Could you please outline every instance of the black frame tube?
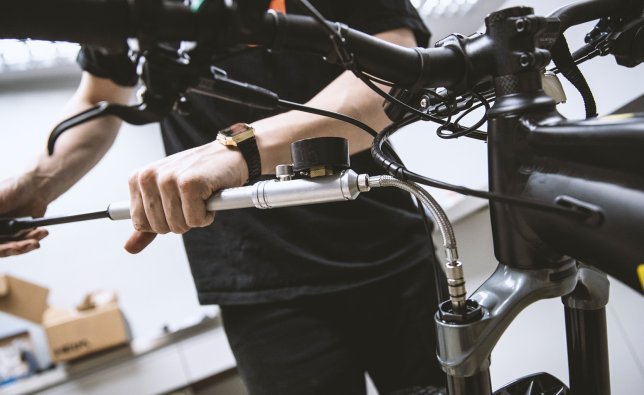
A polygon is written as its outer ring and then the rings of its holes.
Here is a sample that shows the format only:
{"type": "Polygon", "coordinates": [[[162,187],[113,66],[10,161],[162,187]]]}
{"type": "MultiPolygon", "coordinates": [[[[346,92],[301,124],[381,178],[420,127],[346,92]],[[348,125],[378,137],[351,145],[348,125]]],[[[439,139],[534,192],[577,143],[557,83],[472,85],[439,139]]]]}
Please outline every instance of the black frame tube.
{"type": "Polygon", "coordinates": [[[607,338],[606,308],[591,310],[573,308],[565,306],[565,317],[570,388],[573,395],[610,395],[610,383],[609,362],[607,338]]]}
{"type": "Polygon", "coordinates": [[[481,370],[477,375],[470,377],[460,377],[448,375],[447,378],[447,386],[448,394],[453,395],[491,395],[492,393],[491,381],[489,369],[481,370]]]}

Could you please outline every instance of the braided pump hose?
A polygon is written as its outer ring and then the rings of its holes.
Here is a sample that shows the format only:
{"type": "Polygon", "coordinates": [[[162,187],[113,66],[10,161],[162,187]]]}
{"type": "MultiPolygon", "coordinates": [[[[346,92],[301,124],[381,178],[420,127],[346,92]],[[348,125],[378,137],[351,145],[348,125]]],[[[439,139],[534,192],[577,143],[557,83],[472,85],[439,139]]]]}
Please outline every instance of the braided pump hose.
{"type": "Polygon", "coordinates": [[[466,290],[462,263],[458,259],[458,254],[456,240],[451,223],[441,206],[437,202],[428,191],[414,183],[400,180],[391,176],[382,175],[369,177],[368,182],[368,188],[389,187],[395,187],[405,191],[415,196],[423,206],[429,210],[441,234],[446,255],[445,273],[448,281],[448,289],[452,306],[455,312],[459,312],[465,310],[466,294],[466,290]]]}

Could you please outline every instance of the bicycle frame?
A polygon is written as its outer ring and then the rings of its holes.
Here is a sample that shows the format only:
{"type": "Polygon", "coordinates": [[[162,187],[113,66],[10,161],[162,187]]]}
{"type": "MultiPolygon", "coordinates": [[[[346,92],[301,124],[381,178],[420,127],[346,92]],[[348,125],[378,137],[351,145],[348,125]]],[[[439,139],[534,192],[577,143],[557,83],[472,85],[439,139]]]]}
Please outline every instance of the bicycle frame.
{"type": "MultiPolygon", "coordinates": [[[[448,87],[457,92],[467,91],[480,82],[492,79],[497,99],[488,113],[488,158],[490,191],[507,196],[545,202],[581,214],[583,219],[496,201],[489,202],[495,254],[500,263],[496,271],[469,299],[470,308],[466,313],[453,312],[448,301],[443,303],[436,315],[439,360],[447,374],[449,395],[487,395],[492,393],[489,372],[490,354],[496,343],[513,319],[529,304],[545,298],[562,297],[565,307],[571,392],[575,394],[600,395],[610,394],[605,309],[608,299],[608,282],[604,274],[591,267],[597,267],[638,290],[636,267],[644,258],[644,184],[644,115],[570,122],[557,112],[554,101],[543,92],[540,74],[550,59],[547,49],[555,40],[560,28],[601,17],[606,8],[616,7],[617,1],[589,1],[590,7],[570,7],[557,21],[534,16],[531,8],[517,7],[495,12],[486,18],[486,34],[474,37],[451,36],[437,48],[412,50],[381,42],[341,25],[328,25],[341,34],[365,71],[403,87],[448,87]]],[[[273,15],[266,17],[258,29],[243,32],[237,41],[266,45],[274,49],[289,49],[323,54],[331,61],[340,62],[326,32],[308,18],[273,15]]],[[[190,25],[192,14],[182,13],[185,26],[190,25]]],[[[54,37],[66,37],[72,34],[62,28],[54,37]]],[[[174,29],[171,38],[181,38],[182,30],[174,29]]],[[[131,26],[124,26],[122,36],[130,36],[131,26]]],[[[197,32],[186,28],[186,35],[197,36],[197,32]]],[[[206,26],[202,16],[200,26],[206,26]]]]}
{"type": "MultiPolygon", "coordinates": [[[[461,323],[445,320],[440,310],[436,317],[439,342],[439,358],[447,374],[450,394],[492,394],[488,369],[491,351],[503,332],[521,310],[533,302],[546,298],[564,297],[569,359],[570,387],[573,394],[610,394],[605,307],[608,301],[608,282],[605,275],[579,263],[571,257],[615,275],[633,288],[637,288],[635,271],[638,263],[644,260],[644,248],[638,239],[644,234],[644,178],[641,154],[644,149],[644,117],[632,115],[619,119],[568,122],[556,111],[555,104],[542,90],[537,67],[517,73],[493,76],[497,100],[488,113],[488,161],[490,190],[508,195],[540,200],[571,208],[587,215],[583,221],[538,210],[491,202],[490,209],[495,254],[500,263],[496,271],[470,298],[483,308],[482,316],[461,323]]],[[[530,10],[515,8],[491,14],[486,20],[488,32],[495,39],[497,51],[507,42],[508,59],[512,59],[512,45],[522,34],[503,27],[530,15],[530,10]]],[[[527,53],[536,50],[528,45],[520,51],[527,53]]]]}

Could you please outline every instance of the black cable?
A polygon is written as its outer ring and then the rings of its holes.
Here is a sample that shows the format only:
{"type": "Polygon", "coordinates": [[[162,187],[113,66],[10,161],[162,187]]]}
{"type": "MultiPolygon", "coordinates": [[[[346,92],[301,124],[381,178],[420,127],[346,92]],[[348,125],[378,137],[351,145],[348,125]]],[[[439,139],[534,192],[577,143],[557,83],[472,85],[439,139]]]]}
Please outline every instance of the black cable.
{"type": "Polygon", "coordinates": [[[372,77],[366,74],[358,68],[358,65],[353,61],[353,57],[347,49],[345,45],[345,40],[338,31],[331,29],[322,15],[306,0],[297,0],[306,10],[309,15],[314,18],[319,25],[328,33],[338,55],[342,61],[344,66],[354,73],[354,75],[366,84],[370,88],[388,101],[393,102],[403,107],[409,111],[419,116],[423,117],[427,120],[441,124],[445,121],[424,113],[412,107],[383,91],[371,81],[372,77]]]}
{"type": "MultiPolygon", "coordinates": [[[[581,57],[574,59],[574,62],[577,66],[589,60],[601,55],[601,51],[597,49],[595,49],[595,50],[581,57]]],[[[548,71],[556,74],[560,74],[562,72],[556,67],[553,68],[548,70],[548,71]]]]}
{"type": "MultiPolygon", "coordinates": [[[[449,127],[451,124],[455,128],[460,135],[472,134],[474,138],[485,141],[485,139],[480,136],[486,136],[485,132],[477,130],[485,121],[485,119],[475,127],[465,128],[456,123],[452,124],[451,121],[452,112],[449,113],[447,121],[430,114],[426,113],[414,108],[394,97],[383,91],[372,83],[368,78],[363,75],[357,74],[354,70],[354,74],[366,84],[370,88],[386,100],[398,104],[406,109],[414,115],[419,117],[422,121],[430,121],[438,124],[444,127],[449,127]]],[[[440,99],[447,107],[449,112],[449,104],[444,97],[435,92],[428,90],[427,92],[440,99]]]]}
{"type": "Polygon", "coordinates": [[[310,107],[297,103],[279,99],[278,102],[280,108],[288,110],[295,110],[332,118],[346,122],[355,126],[365,131],[375,138],[378,134],[373,128],[358,120],[340,113],[333,112],[310,107]]]}
{"type": "Polygon", "coordinates": [[[306,12],[328,33],[330,39],[334,45],[334,49],[342,65],[346,68],[351,68],[351,65],[354,65],[354,59],[352,54],[345,48],[345,41],[340,32],[332,29],[327,23],[323,15],[312,5],[306,0],[297,0],[304,7],[306,12]]]}
{"type": "Polygon", "coordinates": [[[569,216],[573,216],[578,219],[582,219],[586,217],[584,214],[568,208],[557,206],[534,200],[505,195],[493,192],[477,190],[444,182],[426,177],[408,170],[402,164],[397,162],[383,152],[382,147],[389,137],[392,134],[403,126],[418,120],[413,117],[407,117],[403,122],[391,124],[382,131],[374,140],[371,151],[375,161],[394,177],[404,181],[410,181],[429,186],[452,191],[465,195],[500,202],[569,216]]]}
{"type": "MultiPolygon", "coordinates": [[[[344,67],[349,69],[358,78],[371,89],[387,101],[392,102],[402,107],[413,114],[419,116],[422,120],[434,122],[442,126],[446,126],[451,125],[451,118],[452,114],[450,113],[447,121],[427,113],[421,111],[405,103],[385,92],[374,84],[373,81],[389,86],[393,86],[392,83],[371,76],[362,71],[354,60],[353,56],[346,47],[346,42],[339,31],[335,31],[329,27],[324,18],[307,0],[297,0],[306,10],[330,36],[330,38],[334,45],[335,50],[342,62],[344,67]]],[[[484,134],[485,132],[475,130],[475,128],[463,128],[465,130],[458,130],[459,134],[467,130],[466,134],[473,132],[480,134],[484,134]]],[[[429,93],[438,98],[449,106],[445,98],[433,91],[428,91],[429,93]]],[[[454,128],[462,128],[457,123],[454,128]]]]}
{"type": "MultiPolygon", "coordinates": [[[[404,181],[411,181],[434,187],[453,191],[468,196],[472,196],[480,198],[553,212],[566,215],[582,216],[584,215],[574,210],[544,203],[486,191],[476,190],[435,180],[410,171],[401,164],[386,155],[383,151],[383,146],[391,134],[407,122],[401,122],[390,125],[379,134],[375,133],[372,149],[372,156],[389,174],[404,181]]],[[[384,98],[406,108],[414,117],[435,122],[442,125],[447,123],[441,119],[422,112],[412,107],[383,91],[372,82],[358,69],[356,64],[351,62],[351,71],[370,88],[384,98]]],[[[332,38],[340,38],[333,41],[337,50],[343,50],[347,53],[343,40],[339,33],[329,28],[321,14],[306,0],[298,0],[321,25],[331,34],[332,38]]],[[[363,123],[348,117],[344,120],[364,129],[370,133],[375,131],[363,123]]],[[[326,111],[316,110],[319,115],[326,115],[326,111]]],[[[295,103],[289,103],[293,105],[302,106],[295,103]]],[[[334,118],[338,115],[333,112],[334,118]]],[[[308,111],[310,108],[305,107],[308,111]]]]}
{"type": "MultiPolygon", "coordinates": [[[[454,113],[453,108],[453,102],[450,102],[445,98],[436,92],[430,90],[425,91],[440,100],[441,104],[445,106],[445,109],[447,113],[446,119],[443,124],[439,125],[438,130],[451,124],[451,121],[454,113]]],[[[435,110],[437,116],[439,111],[435,110]]]]}
{"type": "Polygon", "coordinates": [[[481,95],[472,91],[472,95],[480,101],[480,103],[471,107],[460,114],[453,124],[456,127],[460,126],[459,121],[472,112],[482,106],[486,107],[483,117],[475,124],[463,130],[457,131],[455,132],[450,129],[450,124],[440,126],[436,132],[439,137],[445,139],[452,139],[464,136],[478,129],[480,127],[487,121],[487,112],[490,108],[489,102],[481,95]],[[444,129],[452,131],[452,133],[443,133],[444,129]]]}
{"type": "MultiPolygon", "coordinates": [[[[380,134],[376,133],[372,147],[372,155],[376,161],[390,174],[396,178],[406,181],[410,181],[425,185],[456,192],[464,195],[516,205],[571,216],[578,218],[585,218],[585,215],[574,210],[537,201],[505,195],[487,191],[476,190],[432,179],[410,171],[401,164],[387,157],[382,150],[383,145],[387,142],[389,135],[403,126],[400,122],[385,128],[380,134]]],[[[444,121],[419,111],[394,98],[383,92],[369,81],[368,85],[374,86],[376,92],[384,94],[403,106],[412,110],[412,114],[415,120],[411,122],[405,122],[406,125],[428,117],[438,119],[437,123],[443,124],[444,121]]],[[[373,129],[350,117],[351,121],[346,120],[359,128],[361,124],[368,127],[370,135],[373,129]]],[[[368,81],[367,77],[362,77],[363,81],[368,81]]],[[[467,131],[470,133],[475,130],[467,131]]],[[[319,115],[325,115],[320,112],[319,115]]]]}
{"type": "Polygon", "coordinates": [[[561,34],[556,43],[550,49],[551,56],[554,63],[564,76],[579,92],[582,97],[585,106],[586,118],[593,118],[597,116],[597,107],[591,90],[584,76],[578,68],[573,59],[565,37],[561,34]]]}
{"type": "Polygon", "coordinates": [[[394,103],[404,108],[413,114],[417,116],[426,121],[431,121],[442,125],[446,122],[439,118],[429,114],[423,112],[417,109],[412,107],[396,98],[390,95],[382,90],[374,84],[366,77],[364,75],[358,74],[354,70],[354,74],[366,84],[370,88],[375,92],[386,100],[394,103]]]}
{"type": "Polygon", "coordinates": [[[315,19],[317,23],[321,25],[324,30],[331,36],[337,36],[338,32],[329,27],[323,15],[311,4],[306,0],[297,0],[300,4],[300,5],[304,7],[309,15],[315,19]]]}

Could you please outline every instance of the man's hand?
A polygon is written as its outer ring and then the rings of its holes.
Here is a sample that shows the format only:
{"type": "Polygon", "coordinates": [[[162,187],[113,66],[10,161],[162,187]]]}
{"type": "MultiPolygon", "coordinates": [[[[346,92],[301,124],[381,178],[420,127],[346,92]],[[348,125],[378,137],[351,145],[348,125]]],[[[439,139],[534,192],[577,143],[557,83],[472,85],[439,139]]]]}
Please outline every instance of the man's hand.
{"type": "Polygon", "coordinates": [[[192,228],[208,226],[214,221],[214,213],[206,211],[206,200],[219,189],[242,186],[248,178],[248,169],[240,152],[222,145],[216,141],[211,143],[175,154],[134,173],[129,180],[131,216],[135,231],[125,245],[125,249],[131,253],[138,253],[151,243],[158,233],[164,234],[170,232],[182,234],[192,228]]]}
{"type": "MultiPolygon", "coordinates": [[[[25,216],[40,217],[44,215],[47,205],[38,192],[34,176],[30,174],[25,175],[0,182],[0,217],[8,217],[25,216]]],[[[22,254],[32,251],[40,247],[40,241],[49,234],[45,229],[36,228],[31,230],[20,236],[18,240],[0,243],[0,257],[4,257],[22,254]]]]}
{"type": "Polygon", "coordinates": [[[5,257],[24,254],[34,250],[40,248],[40,241],[48,235],[48,230],[37,228],[31,230],[23,235],[21,235],[19,240],[4,242],[0,243],[0,258],[5,257]]]}

